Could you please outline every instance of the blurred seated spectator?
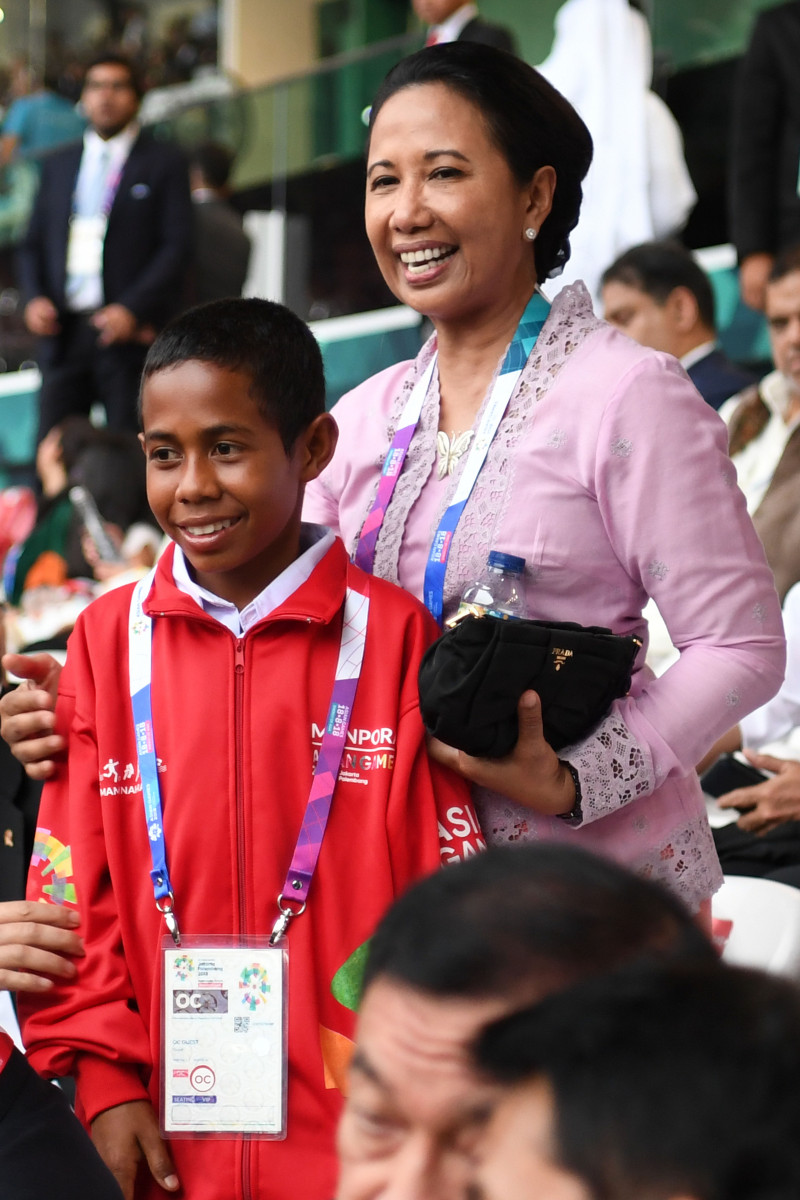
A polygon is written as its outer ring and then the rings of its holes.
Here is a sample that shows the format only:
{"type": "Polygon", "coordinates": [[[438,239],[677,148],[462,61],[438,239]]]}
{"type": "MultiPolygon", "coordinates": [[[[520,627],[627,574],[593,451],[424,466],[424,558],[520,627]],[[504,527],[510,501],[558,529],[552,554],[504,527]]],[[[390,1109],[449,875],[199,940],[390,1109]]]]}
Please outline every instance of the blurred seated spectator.
{"type": "MultiPolygon", "coordinates": [[[[760,708],[746,716],[715,744],[697,768],[701,773],[713,768],[720,757],[744,749],[747,760],[757,771],[767,773],[762,782],[738,780],[737,761],[721,760],[730,779],[730,789],[718,796],[717,806],[735,816],[730,824],[712,829],[724,874],[767,878],[800,887],[800,763],[791,756],[800,752],[800,585],[794,585],[782,606],[787,645],[787,660],[785,680],[776,696],[760,708]]],[[[717,767],[717,779],[724,779],[717,767]]]]}
{"type": "Polygon", "coordinates": [[[137,440],[133,435],[94,428],[85,418],[73,417],[65,420],[44,438],[37,451],[37,468],[42,484],[43,495],[37,523],[27,540],[8,557],[5,573],[6,594],[13,605],[20,604],[27,589],[57,587],[69,579],[93,577],[93,566],[84,555],[84,527],[69,495],[70,487],[81,485],[90,493],[103,521],[112,527],[120,544],[130,528],[140,522],[153,524],[145,492],[145,463],[137,440]]]}
{"type": "Polygon", "coordinates": [[[67,494],[70,476],[82,451],[96,437],[96,431],[87,418],[75,416],[67,419],[51,430],[39,444],[36,453],[36,471],[42,490],[34,528],[25,540],[9,552],[4,568],[4,582],[7,599],[14,605],[19,605],[25,586],[36,586],[41,583],[61,583],[66,577],[66,549],[73,509],[67,494]]]}
{"type": "Polygon", "coordinates": [[[41,79],[32,68],[27,68],[16,77],[20,82],[17,86],[18,92],[7,110],[0,129],[0,167],[5,166],[16,157],[29,158],[63,143],[80,140],[86,123],[72,103],[57,93],[57,81],[47,74],[41,79]]]}
{"type": "Polygon", "coordinates": [[[477,1046],[477,1061],[486,1078],[508,1088],[497,1104],[479,1154],[477,1197],[481,1200],[718,1200],[786,1200],[800,1195],[800,993],[795,983],[751,971],[722,967],[680,968],[649,965],[582,982],[486,1029],[477,1046]]]}
{"type": "Polygon", "coordinates": [[[767,286],[765,304],[773,360],[776,369],[750,389],[726,402],[719,412],[729,427],[729,445],[739,484],[770,564],[781,599],[800,577],[800,245],[777,255],[767,286]]]}
{"type": "Polygon", "coordinates": [[[697,389],[712,408],[719,409],[724,401],[756,382],[755,376],[731,362],[717,345],[713,293],[710,281],[688,250],[675,241],[653,241],[630,248],[604,271],[601,282],[604,318],[642,345],[671,354],[679,360],[697,389]]]}
{"type": "Polygon", "coordinates": [[[191,305],[224,298],[241,296],[246,279],[252,243],[243,228],[241,216],[230,203],[228,183],[235,156],[224,146],[210,141],[198,145],[190,157],[190,186],[193,205],[194,235],[192,261],[189,273],[187,302],[191,305]]]}

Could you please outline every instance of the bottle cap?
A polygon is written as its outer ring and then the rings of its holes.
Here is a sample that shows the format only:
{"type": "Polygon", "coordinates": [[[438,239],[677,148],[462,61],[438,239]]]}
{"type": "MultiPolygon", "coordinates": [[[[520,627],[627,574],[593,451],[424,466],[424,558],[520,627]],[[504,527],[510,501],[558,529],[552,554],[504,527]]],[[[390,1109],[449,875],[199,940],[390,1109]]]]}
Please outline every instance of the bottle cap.
{"type": "Polygon", "coordinates": [[[526,559],[496,550],[491,550],[488,556],[488,566],[518,574],[523,574],[525,567],[526,559]]]}

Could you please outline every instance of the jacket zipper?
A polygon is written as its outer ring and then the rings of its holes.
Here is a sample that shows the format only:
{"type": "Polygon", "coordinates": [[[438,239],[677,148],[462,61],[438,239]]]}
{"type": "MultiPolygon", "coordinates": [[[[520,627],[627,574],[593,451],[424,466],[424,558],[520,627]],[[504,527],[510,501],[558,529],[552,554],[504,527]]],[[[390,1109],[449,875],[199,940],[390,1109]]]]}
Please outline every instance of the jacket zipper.
{"type": "MultiPolygon", "coordinates": [[[[243,713],[244,685],[244,639],[237,638],[235,644],[234,669],[235,674],[234,715],[235,750],[235,790],[237,845],[237,895],[240,935],[245,936],[247,932],[247,915],[244,883],[246,870],[244,824],[243,750],[244,746],[243,713]]],[[[252,1143],[245,1134],[243,1139],[241,1177],[243,1200],[250,1200],[252,1194],[250,1186],[252,1143]]]]}

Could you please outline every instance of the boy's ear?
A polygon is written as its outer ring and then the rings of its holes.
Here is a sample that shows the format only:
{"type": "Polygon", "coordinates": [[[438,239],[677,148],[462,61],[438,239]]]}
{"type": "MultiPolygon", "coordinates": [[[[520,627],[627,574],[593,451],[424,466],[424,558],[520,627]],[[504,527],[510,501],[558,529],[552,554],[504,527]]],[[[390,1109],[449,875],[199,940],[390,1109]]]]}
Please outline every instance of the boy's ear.
{"type": "Polygon", "coordinates": [[[338,440],[338,428],[333,417],[327,412],[318,416],[311,422],[300,436],[302,463],[301,482],[306,483],[318,477],[331,460],[338,440]]]}
{"type": "Polygon", "coordinates": [[[146,453],[144,433],[140,432],[137,436],[140,445],[144,453],[146,453]]]}

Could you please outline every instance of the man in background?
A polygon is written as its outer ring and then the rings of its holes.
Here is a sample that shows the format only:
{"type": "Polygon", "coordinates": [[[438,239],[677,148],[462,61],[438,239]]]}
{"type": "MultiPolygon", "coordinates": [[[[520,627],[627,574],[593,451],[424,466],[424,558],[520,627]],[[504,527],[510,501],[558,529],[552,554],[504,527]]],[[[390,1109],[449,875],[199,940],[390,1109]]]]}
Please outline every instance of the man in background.
{"type": "Polygon", "coordinates": [[[464,3],[460,0],[412,0],[413,9],[418,18],[428,26],[426,46],[461,40],[480,43],[513,53],[517,53],[516,45],[512,34],[505,28],[482,20],[479,16],[477,3],[464,3]]]}
{"type": "Polygon", "coordinates": [[[243,229],[241,217],[229,201],[228,181],[233,163],[233,155],[224,145],[209,141],[199,145],[190,156],[190,181],[194,220],[194,238],[192,264],[189,274],[188,299],[191,304],[241,296],[247,274],[251,250],[250,239],[243,229]]]}
{"type": "Polygon", "coordinates": [[[191,209],[186,166],[177,150],[142,133],[137,121],[141,92],[134,70],[124,58],[103,54],[88,67],[81,99],[89,124],[82,143],[54,152],[45,162],[29,228],[18,257],[20,284],[27,303],[24,312],[27,327],[41,339],[37,355],[43,373],[38,440],[67,415],[88,413],[94,401],[103,402],[110,428],[136,430],[139,379],[147,347],[155,332],[180,307],[191,240],[191,209]]]}
{"type": "Polygon", "coordinates": [[[729,360],[717,345],[713,291],[708,277],[685,247],[674,241],[653,241],[636,246],[620,255],[602,275],[602,297],[605,319],[642,345],[671,354],[679,360],[703,398],[716,410],[730,397],[755,383],[755,377],[729,360]]]}
{"type": "Polygon", "coordinates": [[[791,586],[800,580],[800,245],[780,253],[776,258],[766,288],[765,309],[775,370],[764,377],[759,383],[726,403],[719,412],[728,425],[730,453],[736,468],[738,482],[763,545],[782,602],[791,586]]]}
{"type": "Polygon", "coordinates": [[[337,1137],[341,1167],[338,1200],[465,1200],[471,1168],[470,1152],[496,1098],[498,1089],[479,1075],[471,1061],[471,1045],[487,1023],[584,978],[644,956],[679,962],[716,963],[716,953],[686,909],[660,887],[575,847],[551,843],[493,849],[432,875],[410,889],[386,914],[372,940],[364,980],[348,1096],[337,1137]]]}
{"type": "Polygon", "coordinates": [[[740,262],[740,288],[745,303],[758,310],[764,308],[767,283],[777,253],[800,242],[800,198],[798,194],[798,170],[800,166],[800,80],[796,69],[800,53],[800,1],[792,0],[757,14],[751,39],[740,68],[735,99],[731,167],[731,232],[740,262]]]}
{"type": "Polygon", "coordinates": [[[800,993],[792,981],[715,965],[690,969],[650,965],[587,981],[489,1027],[478,1044],[477,1057],[486,1077],[507,1088],[491,1119],[481,1150],[474,1200],[628,1200],[702,1200],[734,1196],[739,1200],[787,1200],[800,1194],[800,993]]]}

